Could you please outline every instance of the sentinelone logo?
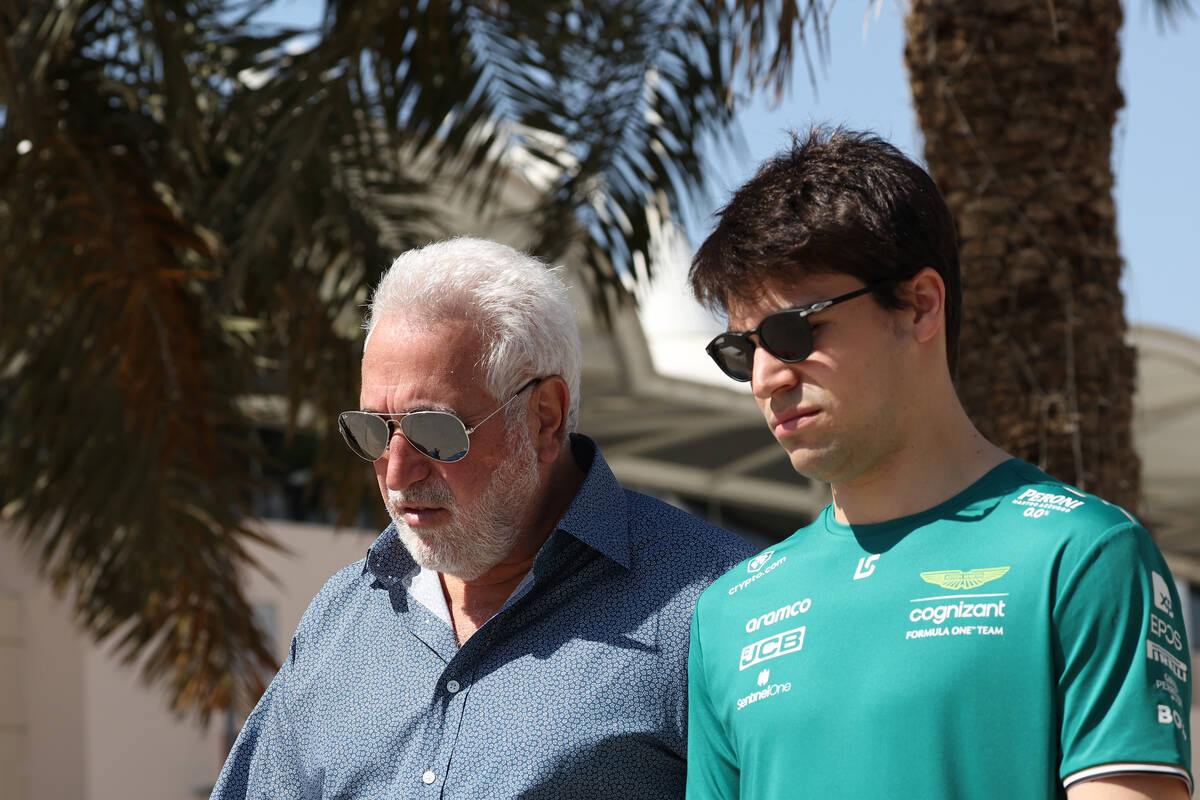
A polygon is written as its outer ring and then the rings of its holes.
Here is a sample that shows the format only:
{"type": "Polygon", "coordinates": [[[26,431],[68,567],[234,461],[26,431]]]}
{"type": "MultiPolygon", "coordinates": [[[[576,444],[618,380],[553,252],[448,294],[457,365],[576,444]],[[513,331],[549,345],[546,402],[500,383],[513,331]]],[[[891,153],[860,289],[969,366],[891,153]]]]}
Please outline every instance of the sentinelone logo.
{"type": "Polygon", "coordinates": [[[770,684],[770,669],[763,669],[759,674],[756,682],[759,687],[766,687],[741,698],[737,701],[737,709],[740,710],[753,703],[791,690],[791,682],[770,684]]]}
{"type": "Polygon", "coordinates": [[[770,684],[764,688],[738,699],[736,704],[737,710],[742,710],[748,705],[782,693],[790,692],[792,685],[790,681],[781,684],[777,683],[770,684]]]}

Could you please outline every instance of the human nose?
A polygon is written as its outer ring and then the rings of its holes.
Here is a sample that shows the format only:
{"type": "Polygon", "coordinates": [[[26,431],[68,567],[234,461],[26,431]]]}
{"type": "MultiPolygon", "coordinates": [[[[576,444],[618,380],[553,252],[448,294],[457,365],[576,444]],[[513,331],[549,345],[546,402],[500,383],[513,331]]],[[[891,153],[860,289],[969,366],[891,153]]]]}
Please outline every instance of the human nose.
{"type": "Polygon", "coordinates": [[[387,449],[377,464],[384,471],[386,488],[390,489],[403,490],[429,476],[432,468],[430,460],[411,445],[396,425],[391,428],[387,449]]]}
{"type": "Polygon", "coordinates": [[[756,347],[753,356],[751,375],[751,387],[756,398],[767,399],[779,393],[794,388],[799,381],[798,370],[800,364],[791,364],[781,361],[760,345],[756,347]]]}

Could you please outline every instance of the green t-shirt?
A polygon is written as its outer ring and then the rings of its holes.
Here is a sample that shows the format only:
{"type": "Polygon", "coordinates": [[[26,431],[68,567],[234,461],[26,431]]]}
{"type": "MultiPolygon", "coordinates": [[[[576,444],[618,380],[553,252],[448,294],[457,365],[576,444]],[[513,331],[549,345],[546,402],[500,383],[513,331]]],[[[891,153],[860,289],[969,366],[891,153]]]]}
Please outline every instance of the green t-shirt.
{"type": "Polygon", "coordinates": [[[1190,666],[1181,606],[1170,573],[1146,531],[1122,509],[1056,481],[1029,464],[1015,459],[1002,464],[953,499],[920,514],[872,526],[838,524],[831,508],[783,542],[734,568],[701,595],[693,617],[689,672],[688,798],[811,798],[1030,799],[1062,797],[1066,786],[1080,779],[1127,772],[1163,772],[1189,780],[1190,666]]]}

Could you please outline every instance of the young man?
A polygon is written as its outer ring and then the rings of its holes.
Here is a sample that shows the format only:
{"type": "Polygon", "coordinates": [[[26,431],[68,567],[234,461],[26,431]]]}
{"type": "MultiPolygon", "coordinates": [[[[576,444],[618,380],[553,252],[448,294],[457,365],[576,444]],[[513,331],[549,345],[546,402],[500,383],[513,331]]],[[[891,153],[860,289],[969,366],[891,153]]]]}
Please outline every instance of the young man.
{"type": "Polygon", "coordinates": [[[393,520],[362,560],[336,573],[310,605],[295,633],[287,660],[242,730],[213,792],[214,800],[489,798],[680,798],[684,792],[686,655],[690,615],[698,592],[751,551],[744,541],[671,507],[619,486],[593,441],[573,433],[578,415],[582,350],[565,285],[544,264],[502,245],[464,237],[411,251],[398,258],[376,288],[368,320],[359,409],[342,413],[338,423],[352,452],[372,463],[381,496],[393,520]]]}
{"type": "Polygon", "coordinates": [[[1124,510],[1063,484],[985,441],[964,413],[951,383],[960,317],[959,267],[952,218],[928,175],[889,144],[864,134],[817,131],[763,167],[732,199],[693,262],[691,284],[699,299],[728,312],[730,331],[715,337],[707,351],[731,378],[749,382],[767,423],[800,474],[830,483],[834,501],[807,527],[731,572],[703,593],[693,616],[690,669],[688,798],[945,798],[1187,798],[1190,789],[1188,727],[1192,677],[1181,609],[1170,573],[1146,531],[1124,510]]]}

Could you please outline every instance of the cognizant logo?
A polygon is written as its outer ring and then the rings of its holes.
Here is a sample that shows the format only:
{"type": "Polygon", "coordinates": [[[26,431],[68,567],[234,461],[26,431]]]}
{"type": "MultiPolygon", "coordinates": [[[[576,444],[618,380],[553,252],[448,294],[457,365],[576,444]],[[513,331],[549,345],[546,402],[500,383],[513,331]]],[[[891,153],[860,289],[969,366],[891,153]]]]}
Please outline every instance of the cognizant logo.
{"type": "Polygon", "coordinates": [[[762,578],[786,562],[787,557],[783,556],[778,560],[773,562],[739,583],[729,588],[728,594],[732,595],[739,591],[743,590],[754,582],[762,578]]]}
{"type": "Polygon", "coordinates": [[[913,623],[924,621],[940,624],[951,618],[976,618],[1005,617],[1005,601],[980,603],[969,603],[965,601],[955,603],[915,608],[910,612],[910,619],[913,623]]]}

